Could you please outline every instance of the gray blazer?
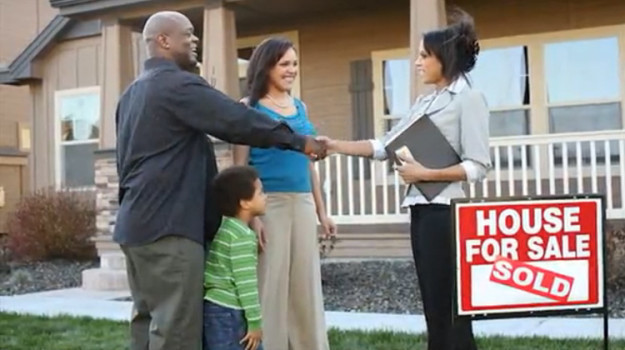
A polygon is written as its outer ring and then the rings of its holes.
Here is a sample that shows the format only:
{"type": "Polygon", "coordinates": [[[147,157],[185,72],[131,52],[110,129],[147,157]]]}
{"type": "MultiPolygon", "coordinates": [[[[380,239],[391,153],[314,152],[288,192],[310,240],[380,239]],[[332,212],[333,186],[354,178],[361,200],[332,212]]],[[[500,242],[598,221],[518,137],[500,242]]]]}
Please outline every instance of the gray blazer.
{"type": "MultiPolygon", "coordinates": [[[[415,121],[427,114],[459,155],[466,173],[468,182],[482,181],[491,167],[489,144],[489,111],[485,98],[481,92],[474,90],[464,78],[460,77],[453,83],[439,92],[419,97],[409,111],[385,136],[378,140],[372,140],[375,159],[384,160],[387,156],[383,146],[387,140],[406,125],[415,121]]],[[[437,198],[433,199],[433,203],[448,204],[450,199],[466,197],[461,182],[453,182],[437,198]]],[[[404,205],[427,202],[415,186],[408,186],[404,205]]]]}

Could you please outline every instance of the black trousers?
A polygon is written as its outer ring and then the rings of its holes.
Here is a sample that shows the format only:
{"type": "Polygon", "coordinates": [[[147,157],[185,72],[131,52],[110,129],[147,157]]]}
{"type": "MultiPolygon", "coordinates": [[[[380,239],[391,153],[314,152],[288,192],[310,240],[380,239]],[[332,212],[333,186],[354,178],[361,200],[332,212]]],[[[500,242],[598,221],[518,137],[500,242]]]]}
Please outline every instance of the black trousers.
{"type": "Polygon", "coordinates": [[[453,280],[452,236],[451,225],[451,210],[449,205],[428,204],[411,206],[411,238],[412,248],[424,309],[427,327],[428,350],[477,350],[470,320],[461,320],[453,322],[452,310],[453,280]]]}

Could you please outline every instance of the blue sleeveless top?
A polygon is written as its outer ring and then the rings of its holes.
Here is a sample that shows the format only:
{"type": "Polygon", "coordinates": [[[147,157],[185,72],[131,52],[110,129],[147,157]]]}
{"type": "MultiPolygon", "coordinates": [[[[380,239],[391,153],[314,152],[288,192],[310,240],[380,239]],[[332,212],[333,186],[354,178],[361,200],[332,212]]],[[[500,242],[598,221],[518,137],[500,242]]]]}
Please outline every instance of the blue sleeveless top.
{"type": "MultiPolygon", "coordinates": [[[[307,156],[301,153],[289,150],[282,150],[274,147],[266,149],[256,148],[250,147],[249,165],[257,170],[265,192],[311,192],[312,189],[309,164],[310,160],[307,156]]],[[[266,114],[275,120],[287,123],[298,134],[314,136],[316,133],[315,129],[308,119],[304,106],[300,100],[294,99],[297,112],[293,115],[287,116],[283,116],[259,103],[252,107],[266,114]]]]}

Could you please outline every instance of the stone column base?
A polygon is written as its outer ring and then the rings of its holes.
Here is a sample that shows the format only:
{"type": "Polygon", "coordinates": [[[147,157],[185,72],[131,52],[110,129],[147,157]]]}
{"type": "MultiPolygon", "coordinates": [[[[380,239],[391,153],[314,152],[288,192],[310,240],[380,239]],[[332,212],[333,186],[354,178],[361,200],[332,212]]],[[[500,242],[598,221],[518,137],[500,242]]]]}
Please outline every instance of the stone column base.
{"type": "Polygon", "coordinates": [[[126,271],[105,269],[101,268],[86,269],[82,273],[82,288],[86,290],[97,291],[129,291],[129,289],[126,271]]]}
{"type": "Polygon", "coordinates": [[[95,239],[98,252],[100,259],[100,267],[82,271],[82,288],[86,290],[99,291],[129,291],[129,287],[128,283],[126,270],[125,257],[123,253],[115,243],[107,237],[101,237],[95,239]]]}

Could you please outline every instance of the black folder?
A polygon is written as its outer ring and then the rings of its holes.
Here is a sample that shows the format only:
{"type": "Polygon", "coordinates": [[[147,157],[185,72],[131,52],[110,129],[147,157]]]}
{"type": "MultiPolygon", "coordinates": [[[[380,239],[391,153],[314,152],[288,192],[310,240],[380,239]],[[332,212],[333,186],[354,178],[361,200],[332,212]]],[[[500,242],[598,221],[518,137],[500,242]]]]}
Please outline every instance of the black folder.
{"type": "MultiPolygon", "coordinates": [[[[397,133],[386,142],[385,149],[389,158],[399,165],[403,164],[402,163],[395,152],[403,147],[407,147],[412,154],[413,158],[427,168],[436,169],[446,168],[460,163],[461,160],[459,156],[436,125],[432,122],[428,116],[426,114],[397,133]]],[[[411,185],[416,186],[429,202],[440,194],[449,184],[449,182],[419,182],[411,185]]]]}

